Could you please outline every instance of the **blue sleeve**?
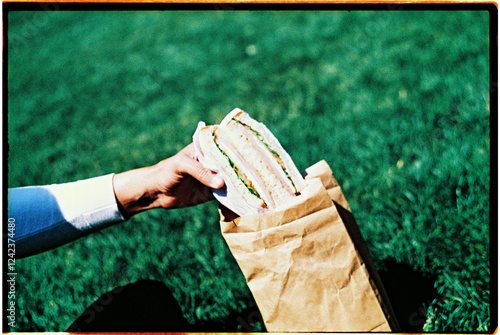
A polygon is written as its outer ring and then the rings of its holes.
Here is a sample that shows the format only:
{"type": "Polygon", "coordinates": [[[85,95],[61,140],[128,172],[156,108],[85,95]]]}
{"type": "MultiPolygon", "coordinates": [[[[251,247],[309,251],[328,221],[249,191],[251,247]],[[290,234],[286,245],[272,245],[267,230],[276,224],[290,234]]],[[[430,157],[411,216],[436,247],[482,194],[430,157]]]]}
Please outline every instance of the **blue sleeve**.
{"type": "Polygon", "coordinates": [[[27,187],[25,188],[19,188],[9,189],[8,194],[8,211],[9,219],[14,219],[15,226],[13,239],[15,243],[16,258],[21,258],[33,255],[59,246],[74,240],[84,234],[66,221],[61,212],[56,199],[49,190],[42,187],[27,187]]]}
{"type": "Polygon", "coordinates": [[[99,230],[118,222],[123,222],[124,218],[119,211],[113,189],[112,180],[113,174],[98,177],[70,183],[41,186],[14,188],[8,190],[8,212],[9,222],[15,222],[14,237],[16,253],[16,258],[22,258],[46,251],[70,242],[91,232],[99,230]]]}

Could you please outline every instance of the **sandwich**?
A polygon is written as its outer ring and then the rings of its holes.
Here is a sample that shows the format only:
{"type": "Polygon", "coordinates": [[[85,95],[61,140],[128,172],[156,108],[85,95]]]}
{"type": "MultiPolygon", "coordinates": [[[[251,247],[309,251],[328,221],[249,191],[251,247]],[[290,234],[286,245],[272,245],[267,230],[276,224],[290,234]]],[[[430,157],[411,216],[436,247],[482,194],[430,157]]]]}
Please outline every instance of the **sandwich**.
{"type": "Polygon", "coordinates": [[[298,196],[305,186],[304,180],[288,153],[284,149],[276,138],[266,126],[250,117],[246,112],[236,108],[226,116],[219,125],[206,126],[202,125],[198,128],[195,143],[201,154],[203,162],[209,167],[219,172],[225,181],[228,189],[227,195],[232,194],[233,199],[224,199],[233,206],[222,203],[242,216],[242,213],[234,208],[245,208],[252,212],[258,213],[281,208],[298,196]],[[233,205],[238,202],[243,202],[243,204],[233,205]]]}

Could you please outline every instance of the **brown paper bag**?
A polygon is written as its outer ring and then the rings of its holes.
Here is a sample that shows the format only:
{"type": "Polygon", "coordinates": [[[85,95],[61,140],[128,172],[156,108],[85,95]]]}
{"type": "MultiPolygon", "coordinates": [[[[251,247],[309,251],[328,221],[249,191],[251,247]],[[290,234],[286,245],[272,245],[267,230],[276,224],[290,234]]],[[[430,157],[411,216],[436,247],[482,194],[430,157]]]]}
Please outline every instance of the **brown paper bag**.
{"type": "Polygon", "coordinates": [[[347,203],[329,167],[324,160],[306,169],[307,187],[294,205],[284,210],[235,218],[232,212],[221,207],[221,231],[232,253],[240,267],[262,315],[268,331],[276,332],[325,331],[329,332],[346,331],[398,331],[398,325],[380,281],[372,266],[364,242],[354,221],[347,203]]]}

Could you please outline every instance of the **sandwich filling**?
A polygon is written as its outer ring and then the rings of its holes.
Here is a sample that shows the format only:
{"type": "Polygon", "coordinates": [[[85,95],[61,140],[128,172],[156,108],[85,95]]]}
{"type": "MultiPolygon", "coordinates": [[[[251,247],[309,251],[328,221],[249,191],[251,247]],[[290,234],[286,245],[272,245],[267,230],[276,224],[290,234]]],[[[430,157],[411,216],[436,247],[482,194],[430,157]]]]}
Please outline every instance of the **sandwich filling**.
{"type": "Polygon", "coordinates": [[[299,194],[292,179],[286,170],[286,166],[277,151],[272,149],[263,135],[253,127],[241,120],[234,118],[227,123],[216,127],[213,132],[213,139],[216,144],[218,150],[228,161],[228,168],[232,169],[236,177],[252,195],[258,198],[263,202],[262,207],[272,209],[289,202],[294,196],[299,194]]]}
{"type": "Polygon", "coordinates": [[[274,202],[269,193],[262,182],[262,180],[252,172],[252,168],[239,154],[231,144],[230,141],[224,139],[224,136],[218,136],[214,131],[212,134],[215,145],[223,156],[227,159],[230,166],[239,180],[243,183],[250,193],[261,200],[262,200],[262,207],[270,209],[274,208],[274,202]],[[249,178],[246,173],[251,174],[253,178],[249,178]],[[252,182],[253,179],[257,185],[252,182]],[[260,192],[256,189],[260,189],[260,192]]]}
{"type": "MultiPolygon", "coordinates": [[[[253,133],[257,138],[267,149],[272,155],[285,175],[288,180],[282,180],[283,186],[288,189],[291,185],[291,193],[294,195],[301,195],[297,188],[293,180],[287,170],[285,165],[283,161],[279,155],[276,151],[272,149],[265,139],[258,131],[254,129],[249,125],[233,117],[231,121],[234,121],[240,125],[244,128],[253,133]]],[[[279,170],[274,172],[279,176],[282,176],[279,170]]],[[[248,136],[246,137],[250,138],[253,136],[248,136]]],[[[250,135],[252,134],[247,134],[250,135]]]]}

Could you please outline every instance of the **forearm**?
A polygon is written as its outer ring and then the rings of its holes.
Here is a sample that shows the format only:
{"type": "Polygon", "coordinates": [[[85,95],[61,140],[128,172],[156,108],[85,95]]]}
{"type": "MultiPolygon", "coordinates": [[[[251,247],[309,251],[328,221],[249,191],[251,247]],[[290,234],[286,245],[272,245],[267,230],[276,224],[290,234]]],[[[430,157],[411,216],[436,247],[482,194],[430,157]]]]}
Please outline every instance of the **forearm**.
{"type": "Polygon", "coordinates": [[[99,230],[115,223],[124,221],[123,215],[119,212],[112,186],[112,175],[109,175],[70,183],[9,189],[8,198],[8,214],[15,222],[16,256],[20,258],[25,257],[51,249],[70,242],[93,231],[99,230]]]}

